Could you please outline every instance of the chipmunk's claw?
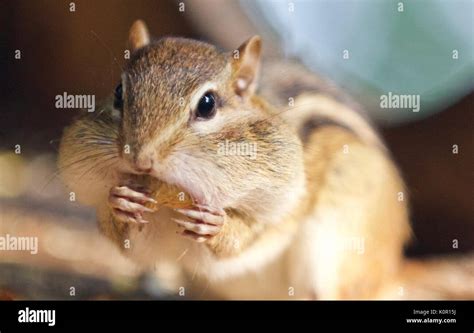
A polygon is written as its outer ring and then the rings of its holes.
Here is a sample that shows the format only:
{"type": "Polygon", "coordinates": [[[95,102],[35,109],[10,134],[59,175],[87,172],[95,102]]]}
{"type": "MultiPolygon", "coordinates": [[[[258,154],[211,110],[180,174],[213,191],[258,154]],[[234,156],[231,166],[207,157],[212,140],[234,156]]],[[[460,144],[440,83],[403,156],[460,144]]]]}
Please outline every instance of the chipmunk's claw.
{"type": "Polygon", "coordinates": [[[226,216],[223,210],[212,209],[208,206],[200,205],[195,205],[198,210],[194,209],[176,209],[174,210],[188,218],[188,220],[178,219],[171,219],[177,224],[185,229],[182,233],[182,235],[197,242],[204,242],[219,233],[225,221],[226,216]]]}
{"type": "MultiPolygon", "coordinates": [[[[175,211],[191,219],[202,221],[204,223],[212,225],[219,226],[223,224],[224,223],[225,215],[221,215],[221,212],[217,213],[212,211],[197,210],[189,209],[175,209],[175,211]]],[[[197,208],[201,209],[198,205],[197,208]]]]}
{"type": "Polygon", "coordinates": [[[108,202],[116,219],[122,222],[129,223],[146,223],[150,222],[143,218],[143,213],[151,213],[156,211],[143,205],[147,203],[156,203],[156,201],[145,193],[137,191],[126,186],[118,186],[111,189],[109,195],[108,202]]]}

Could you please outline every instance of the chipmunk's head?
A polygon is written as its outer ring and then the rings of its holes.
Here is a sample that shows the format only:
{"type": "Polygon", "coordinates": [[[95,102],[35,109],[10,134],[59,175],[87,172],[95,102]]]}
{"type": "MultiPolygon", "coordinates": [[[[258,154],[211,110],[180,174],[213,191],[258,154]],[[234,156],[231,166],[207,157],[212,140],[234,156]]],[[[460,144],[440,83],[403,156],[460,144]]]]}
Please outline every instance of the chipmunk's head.
{"type": "Polygon", "coordinates": [[[222,52],[212,45],[199,41],[181,38],[163,38],[152,42],[142,21],[136,21],[131,28],[129,42],[133,53],[122,74],[122,79],[115,93],[115,108],[121,113],[121,144],[128,148],[123,150],[122,156],[134,172],[149,174],[166,182],[181,186],[198,201],[223,205],[227,205],[253,193],[259,193],[264,183],[276,186],[279,180],[285,181],[292,177],[290,166],[284,161],[293,159],[294,151],[299,151],[298,144],[286,145],[291,136],[280,131],[281,123],[266,110],[260,100],[254,96],[260,64],[261,42],[258,36],[252,37],[234,51],[222,52]]]}

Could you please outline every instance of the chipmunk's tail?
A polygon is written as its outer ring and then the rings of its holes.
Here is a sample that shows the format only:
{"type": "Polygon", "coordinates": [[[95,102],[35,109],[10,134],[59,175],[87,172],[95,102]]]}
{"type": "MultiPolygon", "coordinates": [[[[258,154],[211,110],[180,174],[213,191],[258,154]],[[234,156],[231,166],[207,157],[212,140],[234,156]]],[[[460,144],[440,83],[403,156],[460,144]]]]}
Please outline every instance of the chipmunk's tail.
{"type": "Polygon", "coordinates": [[[404,264],[400,273],[391,283],[384,287],[378,298],[385,299],[400,299],[423,300],[474,300],[474,254],[464,256],[438,258],[426,260],[407,260],[404,264]]]}

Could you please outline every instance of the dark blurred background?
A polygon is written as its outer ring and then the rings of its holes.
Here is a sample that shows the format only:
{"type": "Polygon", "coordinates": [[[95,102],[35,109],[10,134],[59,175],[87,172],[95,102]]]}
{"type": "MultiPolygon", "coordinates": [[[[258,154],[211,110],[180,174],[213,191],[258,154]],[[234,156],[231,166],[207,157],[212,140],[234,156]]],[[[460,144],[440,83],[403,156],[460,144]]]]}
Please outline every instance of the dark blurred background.
{"type": "MultiPolygon", "coordinates": [[[[422,45],[429,42],[428,32],[418,35],[409,29],[402,30],[400,23],[386,27],[386,20],[369,21],[369,27],[358,26],[359,21],[375,13],[357,14],[343,8],[344,3],[354,7],[354,1],[338,2],[341,7],[333,8],[327,13],[352,24],[353,30],[343,30],[325,26],[323,35],[326,39],[323,45],[312,45],[307,38],[303,48],[286,43],[292,34],[280,33],[269,8],[279,5],[288,6],[288,2],[223,0],[183,1],[185,8],[181,13],[179,1],[130,0],[74,1],[75,11],[70,11],[72,1],[2,1],[0,8],[1,73],[0,88],[0,233],[12,232],[12,217],[17,231],[30,222],[41,230],[33,210],[37,210],[41,216],[53,216],[50,220],[40,218],[46,224],[54,220],[75,219],[80,222],[67,224],[86,233],[95,225],[92,211],[66,201],[62,186],[55,177],[55,155],[62,130],[77,114],[76,110],[56,109],[54,105],[55,96],[64,92],[71,94],[96,94],[96,102],[111,94],[119,79],[129,26],[138,18],[144,19],[155,38],[166,35],[183,36],[207,40],[231,50],[251,35],[258,33],[264,36],[266,55],[299,56],[309,66],[323,73],[353,94],[357,101],[365,106],[378,124],[408,184],[414,232],[414,240],[407,251],[409,255],[453,253],[453,240],[458,240],[457,252],[474,251],[473,158],[473,107],[474,99],[472,66],[460,71],[462,76],[449,75],[450,80],[436,88],[445,92],[442,100],[435,95],[417,117],[398,116],[392,112],[387,118],[373,103],[385,88],[395,91],[396,87],[414,86],[402,80],[414,80],[400,69],[406,60],[400,56],[388,60],[374,51],[378,61],[394,63],[396,68],[378,69],[378,80],[371,81],[363,75],[367,65],[354,59],[352,70],[343,71],[325,60],[324,50],[331,50],[332,40],[340,42],[341,36],[361,43],[355,36],[377,28],[391,29],[393,38],[382,43],[366,38],[371,47],[390,47],[399,36],[415,39],[401,45],[397,52],[410,51],[409,45],[422,45]],[[397,81],[384,87],[384,79],[396,71],[397,81]],[[308,49],[322,50],[308,60],[308,49]],[[21,155],[14,154],[15,145],[21,145],[21,155]],[[21,59],[15,59],[15,50],[21,50],[21,59]],[[451,152],[455,143],[459,148],[458,155],[451,152]]],[[[290,24],[285,31],[298,31],[300,24],[307,32],[317,28],[311,21],[311,8],[301,10],[300,4],[318,6],[318,16],[330,4],[324,1],[295,1],[294,13],[304,12],[306,16],[287,20],[290,24]]],[[[415,88],[434,84],[436,67],[434,62],[434,68],[424,68],[433,75],[425,83],[421,74],[415,88]]],[[[466,45],[461,40],[462,58],[472,65],[472,44],[466,45]]],[[[421,22],[416,15],[429,15],[409,5],[405,9],[411,16],[411,22],[421,22]]],[[[413,58],[423,64],[425,55],[423,48],[412,47],[413,58]]],[[[454,2],[451,6],[471,4],[470,27],[463,27],[472,33],[472,1],[454,2]]],[[[436,44],[439,49],[450,57],[453,45],[436,44]]],[[[397,1],[387,1],[383,10],[397,10],[397,1]]],[[[18,258],[8,258],[0,253],[0,262],[16,262],[18,258]]],[[[431,17],[430,21],[438,25],[449,18],[431,17]]],[[[359,5],[369,6],[377,1],[361,1],[359,5]]],[[[58,253],[51,250],[49,254],[54,257],[58,253]]],[[[439,77],[449,76],[441,71],[439,77]]]]}

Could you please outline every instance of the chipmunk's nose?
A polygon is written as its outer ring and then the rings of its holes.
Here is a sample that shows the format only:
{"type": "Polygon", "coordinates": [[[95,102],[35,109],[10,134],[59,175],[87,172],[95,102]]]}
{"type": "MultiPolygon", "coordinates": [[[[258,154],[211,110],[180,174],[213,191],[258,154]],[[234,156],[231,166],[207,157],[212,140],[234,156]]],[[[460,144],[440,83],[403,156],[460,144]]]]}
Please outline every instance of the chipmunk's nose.
{"type": "Polygon", "coordinates": [[[133,168],[139,173],[149,173],[153,170],[154,160],[153,155],[149,154],[139,154],[141,155],[137,156],[133,164],[133,168]]]}

